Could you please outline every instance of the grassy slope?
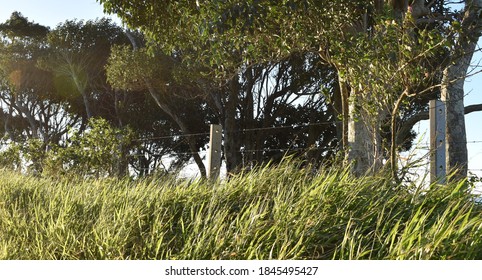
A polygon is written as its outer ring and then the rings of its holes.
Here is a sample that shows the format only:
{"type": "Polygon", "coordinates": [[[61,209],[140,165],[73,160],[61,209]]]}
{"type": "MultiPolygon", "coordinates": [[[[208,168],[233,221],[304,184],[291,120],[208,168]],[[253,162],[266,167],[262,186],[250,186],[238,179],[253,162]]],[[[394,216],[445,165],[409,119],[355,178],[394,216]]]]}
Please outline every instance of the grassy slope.
{"type": "Polygon", "coordinates": [[[352,178],[347,171],[325,171],[316,176],[297,167],[292,161],[276,168],[266,168],[247,173],[226,183],[212,185],[200,182],[181,182],[171,179],[137,182],[108,180],[94,181],[62,181],[18,176],[7,171],[0,173],[0,259],[482,259],[482,241],[481,237],[482,211],[458,185],[437,188],[424,192],[394,186],[383,175],[360,178],[352,178]]]}

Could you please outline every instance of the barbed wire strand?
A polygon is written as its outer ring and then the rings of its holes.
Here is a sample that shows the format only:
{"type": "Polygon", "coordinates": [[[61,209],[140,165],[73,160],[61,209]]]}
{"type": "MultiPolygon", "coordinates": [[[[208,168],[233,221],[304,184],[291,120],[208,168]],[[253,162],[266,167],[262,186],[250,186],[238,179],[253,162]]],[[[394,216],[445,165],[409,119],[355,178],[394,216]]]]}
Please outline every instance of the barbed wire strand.
{"type": "MultiPolygon", "coordinates": [[[[235,131],[235,133],[255,131],[264,130],[287,129],[288,128],[296,129],[296,128],[312,126],[324,125],[328,125],[338,123],[340,123],[340,121],[331,121],[329,122],[322,122],[303,124],[290,125],[284,126],[280,126],[260,128],[252,128],[239,130],[235,131]]],[[[144,138],[134,139],[134,141],[141,142],[145,142],[153,140],[158,140],[175,138],[203,136],[210,135],[209,131],[204,133],[181,134],[172,135],[168,136],[160,136],[150,137],[144,138]]]]}
{"type": "MultiPolygon", "coordinates": [[[[302,127],[325,125],[340,123],[339,121],[334,121],[336,122],[330,121],[332,122],[320,122],[316,123],[300,124],[283,126],[279,126],[260,128],[252,128],[235,131],[235,133],[244,132],[256,131],[265,130],[288,129],[289,128],[294,129],[302,127]]],[[[180,134],[173,135],[167,136],[161,136],[142,138],[134,139],[134,141],[141,142],[145,142],[153,140],[170,139],[176,138],[187,137],[205,136],[210,135],[209,131],[204,133],[180,134]]],[[[459,142],[455,142],[453,143],[461,144],[465,143],[466,144],[477,144],[482,143],[482,140],[471,140],[473,141],[459,142]]],[[[424,145],[429,145],[430,143],[425,142],[424,145]]]]}

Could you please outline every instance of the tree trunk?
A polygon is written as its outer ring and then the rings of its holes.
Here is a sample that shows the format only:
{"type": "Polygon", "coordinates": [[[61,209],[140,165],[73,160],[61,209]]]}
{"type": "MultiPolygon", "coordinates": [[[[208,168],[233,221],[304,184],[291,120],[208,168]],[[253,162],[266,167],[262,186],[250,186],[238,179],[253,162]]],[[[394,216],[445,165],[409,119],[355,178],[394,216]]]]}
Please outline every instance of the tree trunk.
{"type": "MultiPolygon", "coordinates": [[[[190,131],[184,121],[181,120],[177,114],[175,114],[167,104],[161,100],[161,98],[157,91],[152,85],[149,81],[145,80],[145,83],[151,96],[162,111],[169,115],[179,127],[184,134],[191,134],[190,131]]],[[[191,136],[187,136],[187,141],[194,160],[200,172],[202,178],[206,178],[206,169],[201,157],[200,157],[198,149],[195,138],[191,136]]],[[[125,34],[128,37],[135,51],[139,49],[135,36],[128,29],[125,34]]]]}
{"type": "Polygon", "coordinates": [[[256,128],[256,122],[254,118],[254,94],[253,89],[256,81],[253,76],[253,72],[257,70],[252,68],[248,68],[245,72],[246,85],[245,86],[245,96],[243,109],[243,113],[241,116],[241,120],[244,122],[239,126],[245,129],[251,129],[250,131],[245,131],[244,136],[242,142],[244,145],[245,151],[242,156],[242,164],[243,168],[250,168],[256,164],[257,160],[255,152],[258,148],[258,144],[256,140],[256,135],[257,131],[252,129],[257,129],[256,128]]]}
{"type": "Polygon", "coordinates": [[[240,142],[240,134],[237,123],[236,125],[237,106],[239,99],[239,85],[238,76],[235,76],[231,82],[231,86],[229,89],[229,93],[228,98],[226,104],[225,112],[224,129],[225,132],[224,137],[224,146],[226,162],[226,168],[228,174],[234,174],[238,172],[241,165],[242,164],[239,140],[240,142]]]}
{"type": "Polygon", "coordinates": [[[339,105],[335,106],[340,108],[340,112],[340,116],[342,121],[341,124],[337,124],[337,134],[340,140],[341,150],[345,150],[345,149],[349,148],[348,138],[349,122],[349,110],[350,112],[349,105],[349,87],[347,82],[343,78],[338,77],[339,91],[339,105]],[[341,125],[341,131],[339,128],[341,125]]]}
{"type": "Polygon", "coordinates": [[[481,20],[478,15],[482,7],[482,0],[475,0],[473,1],[466,1],[464,17],[462,21],[462,31],[452,54],[452,63],[444,69],[443,74],[441,93],[441,99],[446,103],[446,167],[448,172],[455,172],[452,180],[458,180],[466,178],[468,170],[468,158],[466,142],[466,134],[464,112],[464,91],[463,87],[473,54],[476,49],[481,30],[481,20]]]}
{"type": "Polygon", "coordinates": [[[81,94],[83,99],[84,107],[85,105],[86,114],[88,119],[92,118],[93,115],[92,112],[89,99],[87,93],[82,89],[78,89],[81,90],[81,94]]]}
{"type": "MultiPolygon", "coordinates": [[[[361,104],[361,102],[351,102],[349,106],[348,135],[348,149],[346,152],[346,158],[347,162],[353,164],[353,173],[357,176],[362,176],[372,171],[377,170],[382,167],[381,139],[378,122],[373,122],[373,116],[369,116],[367,112],[362,108],[357,108],[357,104],[361,104]]],[[[362,98],[359,94],[356,98],[362,98]]]]}
{"type": "Polygon", "coordinates": [[[9,112],[4,115],[4,128],[5,132],[9,135],[10,140],[15,142],[15,135],[10,124],[10,121],[13,116],[14,105],[13,107],[14,98],[13,95],[11,98],[11,102],[8,104],[9,112]]]}
{"type": "Polygon", "coordinates": [[[446,166],[448,173],[456,170],[456,178],[461,179],[467,176],[467,170],[468,158],[466,142],[466,134],[464,112],[464,103],[463,99],[464,95],[463,85],[464,83],[463,79],[460,75],[465,75],[466,71],[463,70],[464,66],[458,63],[449,67],[444,70],[443,83],[441,91],[441,98],[446,105],[446,166]],[[449,82],[454,80],[454,79],[458,79],[456,82],[449,82]]]}
{"type": "Polygon", "coordinates": [[[87,82],[85,80],[83,81],[76,69],[70,61],[69,63],[69,68],[71,73],[70,74],[73,81],[77,89],[81,95],[83,100],[84,106],[86,111],[87,119],[88,119],[92,118],[93,114],[92,113],[91,106],[88,94],[86,91],[87,86],[87,82]]]}
{"type": "MultiPolygon", "coordinates": [[[[184,121],[179,118],[177,114],[174,113],[168,105],[162,102],[156,90],[146,81],[150,93],[153,98],[160,109],[170,116],[179,127],[183,133],[188,135],[192,133],[188,128],[184,121]]],[[[202,178],[206,178],[206,169],[204,164],[199,154],[198,149],[196,145],[196,139],[191,136],[186,136],[187,141],[194,160],[199,169],[202,178]]]]}

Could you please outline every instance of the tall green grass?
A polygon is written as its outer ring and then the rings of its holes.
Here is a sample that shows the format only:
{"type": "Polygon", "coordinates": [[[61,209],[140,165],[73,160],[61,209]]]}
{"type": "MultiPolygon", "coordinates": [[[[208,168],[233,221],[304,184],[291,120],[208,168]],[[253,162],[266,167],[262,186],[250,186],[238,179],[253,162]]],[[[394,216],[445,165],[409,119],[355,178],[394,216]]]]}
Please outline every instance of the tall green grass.
{"type": "Polygon", "coordinates": [[[465,184],[433,186],[429,189],[421,189],[414,185],[397,186],[384,174],[355,178],[346,170],[326,170],[316,174],[301,167],[300,163],[290,161],[275,167],[265,167],[241,174],[227,181],[215,183],[177,180],[170,177],[137,181],[121,180],[56,180],[20,176],[7,171],[0,172],[0,259],[482,259],[482,208],[475,203],[465,184]]]}

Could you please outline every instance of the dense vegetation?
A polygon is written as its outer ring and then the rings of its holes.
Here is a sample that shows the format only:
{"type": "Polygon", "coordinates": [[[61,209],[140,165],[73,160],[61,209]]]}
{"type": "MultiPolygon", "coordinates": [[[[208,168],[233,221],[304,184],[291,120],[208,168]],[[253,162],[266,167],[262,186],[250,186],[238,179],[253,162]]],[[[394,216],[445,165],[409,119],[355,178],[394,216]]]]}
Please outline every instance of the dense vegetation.
{"type": "Polygon", "coordinates": [[[120,180],[57,180],[21,177],[6,171],[1,173],[0,202],[0,259],[478,259],[482,258],[482,209],[468,192],[467,185],[432,186],[427,190],[415,185],[394,185],[384,173],[360,178],[353,177],[348,170],[326,170],[314,172],[294,161],[287,161],[276,167],[260,168],[235,177],[225,182],[210,183],[202,180],[190,181],[166,177],[138,181],[120,180]]]}
{"type": "Polygon", "coordinates": [[[0,176],[0,259],[482,259],[482,210],[467,181],[467,160],[462,87],[482,28],[480,13],[482,0],[464,1],[464,9],[455,9],[446,1],[345,1],[290,0],[278,1],[143,1],[99,0],[107,11],[118,14],[131,29],[120,28],[105,18],[94,21],[66,21],[52,29],[30,21],[18,11],[0,26],[0,176]],[[448,170],[453,172],[444,185],[410,182],[399,164],[399,152],[410,148],[414,139],[413,124],[428,117],[428,100],[440,98],[445,102],[447,123],[445,140],[448,170]],[[208,180],[202,154],[208,146],[208,127],[212,122],[223,126],[223,160],[229,177],[222,181],[208,180]],[[180,179],[176,171],[192,159],[199,169],[200,179],[180,179]]]}
{"type": "Polygon", "coordinates": [[[414,135],[412,128],[417,121],[428,118],[428,100],[440,97],[447,101],[447,169],[460,171],[457,179],[465,179],[467,163],[463,100],[463,92],[459,92],[475,49],[474,41],[482,29],[476,13],[481,1],[471,1],[461,10],[444,1],[353,1],[339,0],[322,4],[315,0],[257,1],[250,0],[161,2],[102,0],[105,10],[118,15],[130,29],[121,27],[106,19],[91,21],[69,20],[51,28],[30,21],[18,11],[0,25],[0,142],[1,167],[48,175],[53,166],[61,173],[82,173],[91,176],[143,176],[158,172],[173,172],[193,159],[201,176],[207,175],[203,157],[207,148],[209,123],[220,124],[223,129],[223,160],[228,173],[234,174],[246,168],[280,160],[287,152],[319,165],[341,153],[359,175],[384,167],[392,168],[392,177],[398,177],[398,153],[411,147],[414,135]],[[99,131],[99,121],[115,141],[87,142],[79,140],[99,131]],[[102,163],[90,152],[105,144],[116,157],[102,163]]]}

